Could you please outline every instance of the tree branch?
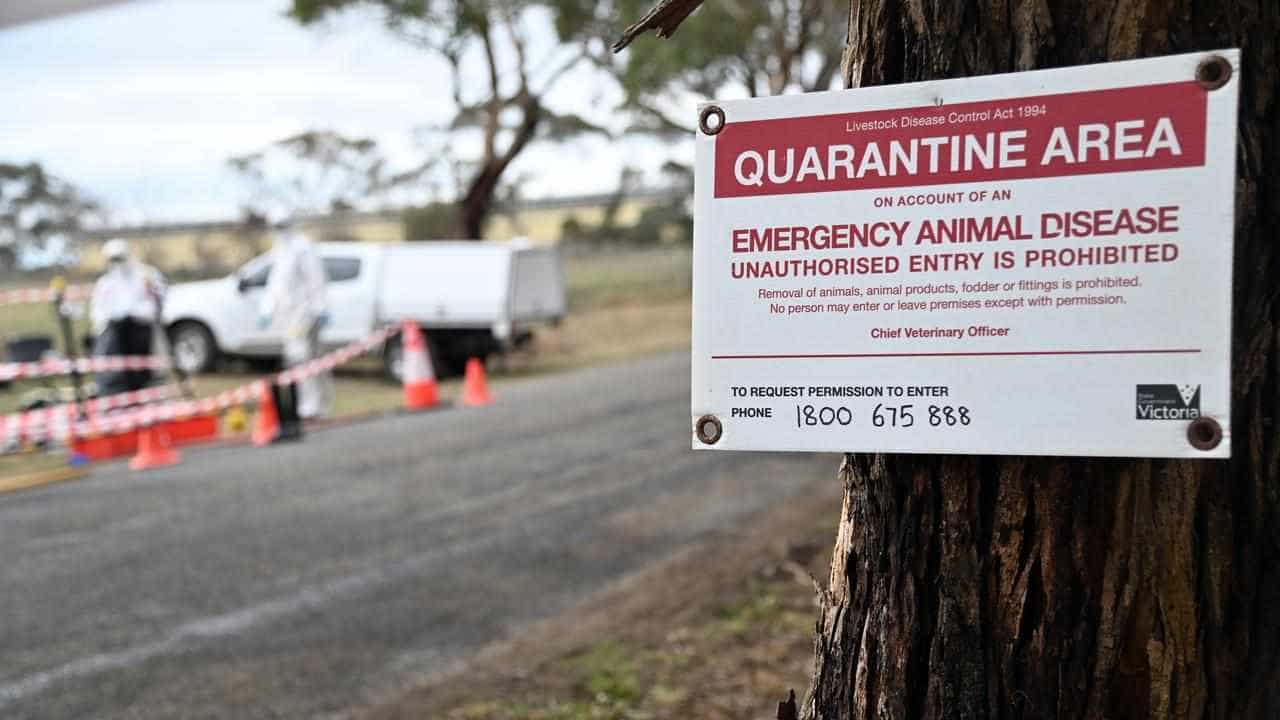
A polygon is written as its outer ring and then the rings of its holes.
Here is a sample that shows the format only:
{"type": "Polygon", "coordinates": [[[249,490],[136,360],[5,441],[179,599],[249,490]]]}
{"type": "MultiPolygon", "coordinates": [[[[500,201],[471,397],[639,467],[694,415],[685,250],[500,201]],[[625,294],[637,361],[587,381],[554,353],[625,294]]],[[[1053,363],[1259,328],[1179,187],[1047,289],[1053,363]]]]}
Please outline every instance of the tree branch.
{"type": "Polygon", "coordinates": [[[635,111],[639,113],[639,122],[629,127],[628,132],[639,133],[645,133],[661,137],[686,137],[694,130],[692,124],[686,125],[674,120],[657,107],[637,98],[630,101],[629,106],[635,111]]]}
{"type": "Polygon", "coordinates": [[[495,157],[496,149],[496,138],[499,128],[499,118],[502,104],[501,100],[497,60],[491,35],[491,29],[486,16],[486,21],[480,33],[488,66],[488,70],[491,90],[491,95],[486,108],[486,120],[484,128],[484,157],[486,162],[495,157]]]}
{"type": "Polygon", "coordinates": [[[502,11],[503,19],[508,34],[508,38],[512,45],[517,57],[517,72],[519,76],[519,90],[523,92],[529,90],[528,66],[525,43],[519,32],[517,25],[517,19],[511,12],[509,6],[502,11]]]}
{"type": "Polygon", "coordinates": [[[663,0],[639,21],[624,30],[622,36],[612,47],[615,54],[625,48],[638,36],[650,30],[656,30],[659,38],[669,38],[686,18],[702,4],[704,0],[663,0]]]}
{"type": "Polygon", "coordinates": [[[559,67],[552,71],[542,83],[542,88],[537,94],[540,96],[547,94],[556,83],[579,63],[585,60],[589,59],[589,53],[584,49],[580,52],[576,53],[559,67]]]}

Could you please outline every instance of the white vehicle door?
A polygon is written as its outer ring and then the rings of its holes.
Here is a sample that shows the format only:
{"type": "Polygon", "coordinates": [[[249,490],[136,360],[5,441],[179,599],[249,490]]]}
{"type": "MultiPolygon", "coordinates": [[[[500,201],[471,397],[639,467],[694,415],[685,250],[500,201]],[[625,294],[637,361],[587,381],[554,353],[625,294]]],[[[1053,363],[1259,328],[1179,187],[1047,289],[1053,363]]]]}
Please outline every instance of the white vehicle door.
{"type": "Polygon", "coordinates": [[[236,273],[237,283],[237,298],[233,305],[234,310],[228,323],[234,327],[235,347],[226,348],[235,352],[260,353],[273,353],[278,351],[281,343],[271,327],[260,327],[259,320],[263,295],[271,269],[270,252],[248,262],[236,273]]]}
{"type": "Polygon", "coordinates": [[[361,339],[371,331],[374,297],[372,284],[373,258],[356,247],[346,250],[324,248],[323,261],[327,281],[325,293],[329,322],[320,335],[324,344],[332,346],[342,345],[361,339]]]}

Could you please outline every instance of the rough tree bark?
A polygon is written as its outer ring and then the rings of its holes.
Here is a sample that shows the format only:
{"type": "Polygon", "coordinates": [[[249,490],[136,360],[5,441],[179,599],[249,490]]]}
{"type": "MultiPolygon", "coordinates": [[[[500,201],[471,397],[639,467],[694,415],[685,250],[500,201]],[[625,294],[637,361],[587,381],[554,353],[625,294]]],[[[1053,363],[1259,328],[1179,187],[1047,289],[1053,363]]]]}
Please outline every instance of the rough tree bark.
{"type": "Polygon", "coordinates": [[[848,84],[862,86],[1043,68],[1234,46],[1244,48],[1239,129],[1233,347],[1233,458],[1230,462],[889,456],[850,456],[839,471],[846,492],[830,576],[818,625],[814,682],[802,713],[809,718],[1280,718],[1280,433],[1275,420],[1280,401],[1280,106],[1280,1],[1256,0],[853,0],[844,69],[848,84]]]}
{"type": "Polygon", "coordinates": [[[492,149],[492,138],[487,139],[487,150],[480,166],[471,180],[459,204],[458,232],[462,238],[473,240],[482,238],[484,225],[492,209],[495,194],[502,177],[508,167],[536,135],[543,116],[542,106],[537,98],[525,93],[516,103],[522,113],[520,123],[514,128],[512,137],[506,149],[499,154],[492,149]]]}

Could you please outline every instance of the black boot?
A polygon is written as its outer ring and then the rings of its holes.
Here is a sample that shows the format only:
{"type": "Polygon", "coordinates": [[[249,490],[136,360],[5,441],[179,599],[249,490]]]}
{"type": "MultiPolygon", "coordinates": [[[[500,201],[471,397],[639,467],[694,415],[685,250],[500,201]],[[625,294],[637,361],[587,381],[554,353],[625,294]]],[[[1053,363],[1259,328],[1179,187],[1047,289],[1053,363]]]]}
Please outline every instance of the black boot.
{"type": "Polygon", "coordinates": [[[295,441],[302,439],[302,423],[297,410],[297,385],[292,383],[287,386],[272,385],[272,390],[278,411],[281,430],[273,442],[295,441]]]}

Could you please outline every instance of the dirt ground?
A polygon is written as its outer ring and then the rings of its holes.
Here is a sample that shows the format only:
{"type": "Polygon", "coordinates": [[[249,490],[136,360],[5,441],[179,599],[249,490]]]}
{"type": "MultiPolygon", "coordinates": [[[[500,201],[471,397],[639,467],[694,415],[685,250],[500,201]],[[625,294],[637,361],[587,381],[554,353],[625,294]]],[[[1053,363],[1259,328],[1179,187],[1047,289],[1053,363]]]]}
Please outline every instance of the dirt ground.
{"type": "Polygon", "coordinates": [[[474,660],[370,707],[353,709],[352,716],[369,719],[445,718],[449,720],[604,720],[677,719],[720,720],[775,717],[777,704],[795,689],[799,701],[809,687],[816,609],[816,577],[825,585],[840,500],[833,455],[831,477],[816,479],[811,489],[763,513],[733,533],[718,536],[606,588],[580,606],[537,625],[512,640],[488,648],[474,660]]]}

